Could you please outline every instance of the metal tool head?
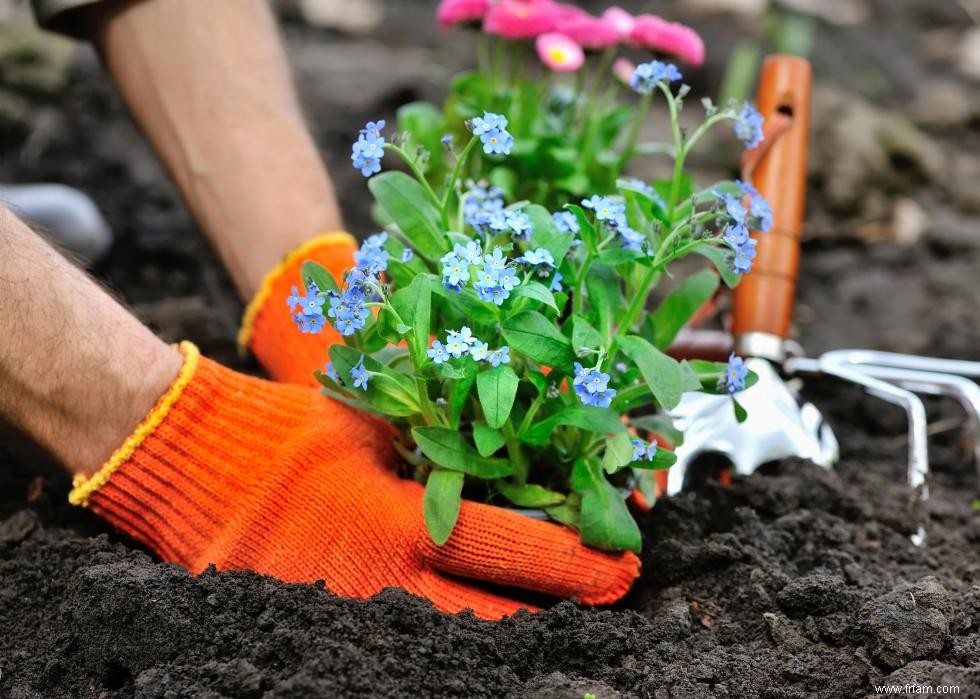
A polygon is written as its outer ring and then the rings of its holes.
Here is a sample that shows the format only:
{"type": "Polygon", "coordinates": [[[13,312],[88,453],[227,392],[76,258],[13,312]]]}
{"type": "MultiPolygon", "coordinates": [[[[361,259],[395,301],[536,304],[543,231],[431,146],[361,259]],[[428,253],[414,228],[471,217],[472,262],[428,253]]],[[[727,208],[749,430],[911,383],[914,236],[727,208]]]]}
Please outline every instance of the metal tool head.
{"type": "Polygon", "coordinates": [[[835,436],[815,406],[800,400],[795,390],[780,377],[770,362],[762,359],[748,359],[746,365],[760,377],[756,384],[738,394],[737,398],[749,414],[744,423],[737,422],[730,398],[726,395],[686,393],[678,407],[670,412],[675,424],[685,435],[685,442],[676,448],[677,463],[670,469],[668,480],[668,494],[678,494],[701,476],[696,470],[699,463],[717,463],[717,459],[722,458],[731,464],[738,474],[752,474],[761,464],[789,457],[808,459],[828,469],[838,460],[839,448],[835,436]]]}

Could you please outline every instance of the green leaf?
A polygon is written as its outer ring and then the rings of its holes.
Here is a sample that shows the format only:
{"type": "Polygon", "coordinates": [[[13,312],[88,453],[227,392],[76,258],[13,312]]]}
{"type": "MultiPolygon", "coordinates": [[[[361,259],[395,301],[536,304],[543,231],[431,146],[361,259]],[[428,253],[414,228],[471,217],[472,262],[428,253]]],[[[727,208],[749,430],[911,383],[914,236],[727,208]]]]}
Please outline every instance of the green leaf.
{"type": "Polygon", "coordinates": [[[623,424],[618,413],[610,409],[581,405],[572,405],[563,409],[554,415],[535,424],[522,436],[522,440],[530,444],[546,445],[551,434],[558,426],[572,426],[587,431],[603,434],[625,432],[626,428],[623,424]]]}
{"type": "Polygon", "coordinates": [[[570,342],[546,317],[535,311],[523,311],[503,322],[502,333],[512,350],[520,353],[543,365],[564,370],[570,368],[576,359],[570,342]]]}
{"type": "Polygon", "coordinates": [[[497,429],[501,428],[507,421],[514,403],[519,382],[517,375],[508,365],[503,364],[477,375],[477,391],[487,424],[492,428],[497,429]]]}
{"type": "MultiPolygon", "coordinates": [[[[398,329],[399,324],[390,308],[386,306],[381,308],[378,314],[376,323],[378,336],[386,342],[384,343],[398,344],[401,339],[401,334],[398,329]]],[[[406,331],[412,329],[405,325],[406,331]]]]}
{"type": "Polygon", "coordinates": [[[465,361],[462,366],[463,378],[453,381],[449,390],[447,413],[451,427],[457,428],[463,411],[465,407],[476,378],[478,367],[477,363],[472,361],[465,361]]]}
{"type": "Polygon", "coordinates": [[[475,422],[473,425],[473,435],[477,450],[481,456],[488,457],[497,452],[505,444],[505,440],[500,431],[492,428],[482,422],[475,422]]]}
{"type": "Polygon", "coordinates": [[[600,549],[612,551],[623,550],[640,551],[642,540],[638,526],[630,513],[620,492],[607,481],[597,464],[580,458],[574,465],[573,480],[579,485],[576,489],[582,496],[581,509],[579,523],[582,542],[600,549]]]}
{"type": "Polygon", "coordinates": [[[421,184],[405,173],[396,171],[388,171],[372,177],[368,182],[369,188],[379,204],[392,220],[411,241],[418,253],[431,260],[439,259],[449,248],[448,242],[441,229],[440,216],[421,184]]]}
{"type": "Polygon", "coordinates": [[[589,251],[595,252],[598,242],[598,237],[594,226],[590,221],[588,217],[580,206],[571,204],[566,204],[565,209],[571,211],[578,221],[580,229],[579,235],[589,251]]]}
{"type": "Polygon", "coordinates": [[[667,411],[676,407],[681,400],[682,373],[678,362],[660,351],[644,339],[636,335],[617,338],[618,347],[638,366],[645,381],[659,404],[667,411]]]}
{"type": "Polygon", "coordinates": [[[747,418],[747,412],[743,406],[733,397],[732,399],[732,403],[736,419],[738,423],[743,423],[747,418]]]}
{"type": "Polygon", "coordinates": [[[512,292],[512,297],[518,298],[522,297],[531,299],[543,303],[554,310],[558,314],[560,310],[551,291],[541,283],[532,280],[515,288],[512,292]]]}
{"type": "Polygon", "coordinates": [[[577,493],[569,493],[564,503],[554,506],[546,508],[547,515],[556,521],[576,530],[579,528],[579,520],[581,500],[581,496],[577,493]]]}
{"type": "Polygon", "coordinates": [[[423,454],[439,466],[485,479],[499,478],[514,473],[511,465],[505,460],[482,457],[465,439],[458,431],[443,427],[429,426],[412,428],[412,435],[423,454]]]}
{"type": "Polygon", "coordinates": [[[649,433],[653,433],[662,437],[667,440],[675,447],[683,444],[684,437],[682,432],[675,427],[671,418],[665,415],[649,415],[630,419],[630,425],[639,430],[649,433]]]}
{"type": "Polygon", "coordinates": [[[632,462],[633,447],[629,433],[619,433],[607,441],[602,461],[602,467],[607,473],[612,474],[620,470],[632,462]]]}
{"type": "Polygon", "coordinates": [[[462,472],[436,468],[429,474],[425,489],[423,504],[423,512],[428,533],[436,545],[441,546],[447,541],[453,530],[457,521],[461,507],[461,493],[465,478],[462,472]]]}
{"type": "Polygon", "coordinates": [[[654,459],[638,461],[632,464],[633,468],[648,470],[663,470],[668,469],[676,463],[677,459],[676,455],[672,452],[662,448],[658,448],[655,454],[654,459]]]}
{"type": "Polygon", "coordinates": [[[557,506],[564,502],[566,498],[562,494],[545,488],[539,485],[531,484],[520,485],[501,480],[495,483],[497,490],[513,504],[519,507],[534,508],[543,508],[557,506]]]}
{"type": "Polygon", "coordinates": [[[612,268],[598,264],[592,264],[586,279],[586,287],[591,305],[596,315],[596,326],[603,337],[610,337],[614,318],[617,310],[622,307],[623,301],[621,296],[618,278],[612,268]]]}
{"type": "Polygon", "coordinates": [[[735,288],[742,277],[732,269],[732,254],[730,250],[726,248],[706,244],[693,248],[694,252],[710,260],[716,268],[725,284],[730,288],[735,288]]]}
{"type": "Polygon", "coordinates": [[[445,123],[441,113],[433,104],[422,102],[412,102],[402,106],[397,110],[398,132],[408,132],[415,143],[422,146],[428,151],[430,156],[422,166],[426,172],[435,169],[442,164],[442,156],[443,148],[440,140],[445,132],[445,123]]]}
{"type": "Polygon", "coordinates": [[[411,340],[413,347],[413,352],[417,355],[424,356],[424,352],[429,344],[431,308],[431,274],[419,274],[414,278],[409,286],[398,290],[391,297],[391,303],[404,323],[412,328],[411,340]]]}
{"type": "Polygon", "coordinates": [[[558,266],[567,254],[574,240],[574,236],[558,230],[550,213],[544,207],[537,205],[530,205],[524,209],[534,227],[530,242],[529,249],[546,248],[552,255],[558,266]]]}
{"type": "Polygon", "coordinates": [[[692,367],[688,360],[681,360],[680,365],[682,378],[681,383],[681,390],[684,392],[700,390],[702,385],[700,378],[697,373],[692,367]]]}
{"type": "Polygon", "coordinates": [[[638,261],[648,261],[649,257],[642,253],[623,249],[612,249],[601,252],[595,259],[596,262],[607,265],[613,266],[638,261]]]}
{"type": "Polygon", "coordinates": [[[448,314],[453,317],[466,318],[473,326],[485,328],[495,326],[497,319],[489,304],[480,300],[472,288],[468,287],[461,292],[455,292],[445,288],[442,283],[432,283],[431,288],[434,293],[443,299],[448,307],[448,314]]]}
{"type": "Polygon", "coordinates": [[[654,344],[658,349],[665,350],[673,341],[679,332],[699,309],[714,296],[719,284],[718,275],[710,270],[702,270],[686,279],[668,295],[653,314],[654,344]]]}
{"type": "Polygon", "coordinates": [[[345,345],[336,344],[329,347],[329,356],[339,377],[354,395],[382,414],[398,417],[408,417],[420,412],[417,390],[411,378],[392,369],[359,350],[345,345]],[[363,358],[364,366],[371,374],[367,389],[353,388],[353,382],[350,377],[352,368],[363,358]]]}
{"type": "Polygon", "coordinates": [[[572,328],[572,344],[577,354],[581,348],[585,348],[593,350],[597,350],[604,344],[602,336],[599,333],[585,318],[574,314],[571,318],[572,328]]]}
{"type": "Polygon", "coordinates": [[[340,292],[336,281],[327,269],[318,263],[313,261],[305,261],[301,266],[301,278],[305,289],[309,289],[310,283],[315,283],[319,290],[324,293],[329,291],[340,292]]]}

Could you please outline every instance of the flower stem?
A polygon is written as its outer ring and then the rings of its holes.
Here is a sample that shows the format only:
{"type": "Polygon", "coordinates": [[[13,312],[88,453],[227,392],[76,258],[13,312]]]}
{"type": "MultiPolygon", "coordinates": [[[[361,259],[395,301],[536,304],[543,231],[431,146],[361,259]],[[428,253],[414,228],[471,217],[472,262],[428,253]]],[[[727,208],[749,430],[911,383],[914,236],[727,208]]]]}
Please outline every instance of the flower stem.
{"type": "Polygon", "coordinates": [[[415,159],[410,157],[406,151],[398,145],[388,143],[383,147],[398,154],[409,167],[421,185],[436,208],[441,210],[442,203],[435,193],[421,169],[419,168],[415,159]]]}
{"type": "Polygon", "coordinates": [[[626,144],[620,159],[619,167],[620,171],[624,170],[633,155],[640,131],[652,101],[653,93],[651,92],[642,96],[627,138],[626,144]]]}
{"type": "Polygon", "coordinates": [[[515,467],[515,476],[520,485],[524,485],[527,480],[529,468],[523,451],[518,440],[510,419],[508,418],[501,430],[502,435],[504,438],[508,453],[510,462],[515,467]]]}
{"type": "Polygon", "coordinates": [[[439,206],[444,227],[448,228],[448,210],[451,197],[461,172],[472,150],[479,141],[479,137],[473,136],[465,147],[457,160],[448,182],[447,187],[440,205],[439,206]]]}

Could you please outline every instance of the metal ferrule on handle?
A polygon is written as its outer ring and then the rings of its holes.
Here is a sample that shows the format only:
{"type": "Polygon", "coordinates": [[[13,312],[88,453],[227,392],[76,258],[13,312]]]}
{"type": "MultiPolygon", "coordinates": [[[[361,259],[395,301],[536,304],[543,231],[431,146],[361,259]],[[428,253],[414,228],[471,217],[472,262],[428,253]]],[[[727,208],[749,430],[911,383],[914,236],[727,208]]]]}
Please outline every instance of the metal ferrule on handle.
{"type": "Polygon", "coordinates": [[[766,233],[753,232],[751,236],[758,241],[753,269],[744,276],[734,294],[733,333],[736,353],[779,361],[785,357],[784,341],[788,338],[792,319],[800,254],[799,244],[805,205],[811,83],[811,67],[806,60],[795,56],[775,55],[767,58],[763,66],[758,92],[757,107],[765,120],[766,140],[746,155],[743,168],[751,171],[752,183],[771,204],[773,212],[772,228],[766,233]]]}

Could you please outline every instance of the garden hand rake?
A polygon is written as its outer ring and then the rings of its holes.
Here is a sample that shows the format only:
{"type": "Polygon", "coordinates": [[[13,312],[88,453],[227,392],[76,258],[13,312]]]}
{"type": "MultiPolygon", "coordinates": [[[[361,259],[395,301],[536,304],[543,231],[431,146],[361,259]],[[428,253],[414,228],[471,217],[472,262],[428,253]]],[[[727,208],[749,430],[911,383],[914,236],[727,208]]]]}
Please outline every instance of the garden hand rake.
{"type": "MultiPolygon", "coordinates": [[[[799,242],[805,196],[810,80],[810,65],[803,59],[775,55],[766,60],[760,80],[758,108],[766,119],[767,146],[747,155],[745,163],[754,185],[773,205],[773,226],[769,232],[758,236],[757,256],[752,272],[744,277],[734,295],[733,348],[759,376],[759,382],[737,396],[750,415],[745,423],[738,424],[726,397],[689,393],[672,414],[678,427],[685,432],[685,442],[677,450],[678,461],[668,478],[668,492],[677,493],[697,481],[694,465],[707,454],[723,456],[740,473],[749,474],[765,462],[788,457],[803,457],[829,469],[838,459],[838,445],[833,433],[813,405],[800,400],[801,377],[831,377],[860,385],[869,394],[904,408],[908,417],[909,452],[906,478],[920,505],[928,498],[927,418],[920,394],[949,396],[958,400],[967,412],[972,429],[974,460],[980,468],[980,387],[970,379],[980,379],[980,363],[858,349],[832,350],[815,359],[804,357],[801,348],[789,339],[800,251],[799,242]]],[[[925,540],[921,525],[911,539],[918,544],[925,540]]]]}

